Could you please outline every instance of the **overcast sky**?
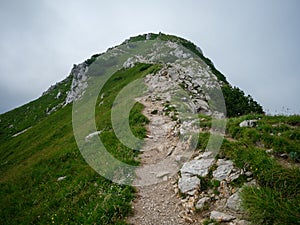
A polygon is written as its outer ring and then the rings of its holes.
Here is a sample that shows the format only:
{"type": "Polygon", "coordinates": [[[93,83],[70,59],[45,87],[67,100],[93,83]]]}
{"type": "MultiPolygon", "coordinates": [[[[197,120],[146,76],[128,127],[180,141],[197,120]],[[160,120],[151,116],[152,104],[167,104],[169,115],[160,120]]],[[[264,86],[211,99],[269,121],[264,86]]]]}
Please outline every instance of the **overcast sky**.
{"type": "Polygon", "coordinates": [[[151,32],[160,32],[177,35],[192,41],[202,49],[205,55],[211,59],[219,70],[224,74],[232,85],[237,86],[250,95],[262,105],[268,113],[280,113],[287,112],[300,114],[300,61],[300,0],[253,0],[249,1],[231,0],[210,1],[206,0],[157,0],[145,1],[125,0],[94,1],[58,0],[1,0],[0,6],[0,113],[4,112],[39,97],[49,86],[65,78],[69,73],[74,63],[80,63],[93,54],[103,52],[108,48],[119,44],[131,36],[151,32]]]}

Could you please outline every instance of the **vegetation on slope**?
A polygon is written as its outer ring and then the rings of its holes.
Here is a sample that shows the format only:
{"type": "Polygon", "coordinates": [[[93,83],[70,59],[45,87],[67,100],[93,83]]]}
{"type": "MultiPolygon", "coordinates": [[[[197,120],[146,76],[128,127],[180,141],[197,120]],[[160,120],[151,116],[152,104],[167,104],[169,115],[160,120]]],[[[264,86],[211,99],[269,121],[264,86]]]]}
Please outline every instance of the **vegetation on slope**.
{"type": "MultiPolygon", "coordinates": [[[[124,217],[129,214],[131,210],[130,203],[133,198],[133,187],[118,185],[102,177],[90,168],[82,157],[74,139],[72,128],[72,105],[67,106],[51,114],[47,118],[38,122],[30,129],[16,137],[10,137],[0,142],[0,169],[1,173],[0,182],[0,224],[124,224],[124,217]],[[65,179],[58,181],[58,177],[65,177],[65,179]]],[[[155,70],[159,67],[141,64],[127,70],[122,70],[113,75],[103,89],[109,96],[102,107],[96,109],[96,120],[100,127],[103,123],[109,127],[101,136],[105,145],[109,146],[111,153],[126,162],[137,163],[134,159],[137,153],[127,148],[118,142],[111,129],[110,118],[110,107],[117,93],[128,83],[135,79],[155,70]],[[116,84],[116,80],[121,81],[116,84]]],[[[145,137],[145,130],[144,126],[147,120],[141,113],[142,105],[136,104],[130,114],[130,124],[135,134],[140,138],[145,137]]],[[[43,104],[43,97],[31,103],[31,107],[36,107],[43,104]]],[[[1,116],[4,120],[12,115],[8,113],[1,116]]]]}
{"type": "MultiPolygon", "coordinates": [[[[238,117],[228,119],[226,135],[217,158],[231,159],[236,166],[245,171],[251,171],[253,177],[257,182],[258,186],[244,186],[248,179],[244,174],[230,184],[235,187],[243,187],[241,192],[242,202],[242,206],[245,210],[249,221],[256,225],[291,224],[300,224],[300,115],[285,116],[281,115],[273,116],[248,114],[250,115],[238,117]],[[240,127],[239,124],[245,120],[257,120],[256,127],[240,127]]],[[[211,117],[204,115],[199,115],[203,132],[200,133],[197,148],[201,152],[207,147],[208,141],[212,134],[210,132],[212,122],[211,117]]],[[[221,183],[215,183],[209,179],[204,181],[200,184],[211,188],[219,187],[221,183]]],[[[220,224],[215,221],[207,220],[206,223],[220,224]]]]}
{"type": "Polygon", "coordinates": [[[39,98],[22,106],[10,111],[0,115],[0,138],[2,141],[6,140],[15,134],[36,124],[48,116],[51,112],[51,110],[63,103],[66,97],[71,85],[72,79],[72,75],[67,77],[67,78],[53,86],[39,98]]]}
{"type": "Polygon", "coordinates": [[[223,143],[219,157],[224,157],[232,159],[239,168],[252,171],[254,178],[258,181],[259,187],[249,187],[243,188],[242,195],[243,205],[247,212],[251,221],[255,224],[300,224],[300,148],[300,116],[275,116],[249,115],[230,119],[228,125],[227,132],[230,138],[223,143]],[[239,123],[246,119],[259,119],[256,127],[239,127],[239,123]],[[231,141],[232,137],[236,141],[231,141]]]}
{"type": "MultiPolygon", "coordinates": [[[[49,110],[62,103],[71,84],[72,79],[70,75],[65,81],[60,83],[40,98],[10,112],[0,115],[0,170],[1,174],[0,181],[0,224],[114,224],[125,224],[124,219],[131,211],[130,203],[133,198],[133,187],[117,185],[102,177],[90,168],[81,156],[74,139],[72,128],[72,106],[68,105],[48,115],[49,110]],[[27,128],[31,128],[14,138],[13,135],[27,128]],[[60,182],[56,179],[65,176],[60,182]],[[61,97],[55,98],[60,91],[61,97]]],[[[246,116],[229,119],[227,133],[231,137],[224,141],[219,157],[232,158],[237,166],[251,170],[260,187],[253,187],[245,188],[242,193],[245,208],[249,213],[250,219],[256,224],[300,224],[300,186],[300,177],[299,166],[291,167],[286,165],[298,165],[300,152],[300,120],[299,116],[274,116],[254,115],[263,113],[262,107],[250,97],[237,88],[230,86],[223,75],[217,70],[209,59],[205,58],[193,43],[177,37],[163,34],[152,34],[151,39],[159,38],[178,42],[192,51],[204,60],[221,82],[229,117],[251,114],[246,116]],[[237,126],[242,120],[260,118],[257,127],[251,128],[242,128],[237,126]],[[267,149],[272,149],[271,153],[266,153],[267,149]],[[237,140],[232,143],[231,138],[237,140]]],[[[130,69],[123,69],[114,74],[106,84],[100,94],[104,94],[104,102],[99,97],[95,113],[98,129],[104,131],[100,136],[107,148],[116,158],[133,165],[139,165],[135,159],[137,152],[122,145],[116,137],[112,129],[110,118],[113,101],[121,89],[134,80],[147,74],[158,70],[161,66],[155,65],[138,64],[130,69]]],[[[141,113],[143,106],[136,103],[130,114],[130,123],[133,133],[138,137],[142,138],[146,135],[145,125],[148,121],[141,113]]],[[[199,148],[205,148],[209,136],[208,132],[200,134],[199,148]]],[[[208,117],[204,116],[203,126],[210,127],[210,122],[208,117]]],[[[131,41],[145,40],[145,34],[131,39],[131,41]]],[[[92,64],[98,55],[94,55],[85,63],[92,64]]]]}

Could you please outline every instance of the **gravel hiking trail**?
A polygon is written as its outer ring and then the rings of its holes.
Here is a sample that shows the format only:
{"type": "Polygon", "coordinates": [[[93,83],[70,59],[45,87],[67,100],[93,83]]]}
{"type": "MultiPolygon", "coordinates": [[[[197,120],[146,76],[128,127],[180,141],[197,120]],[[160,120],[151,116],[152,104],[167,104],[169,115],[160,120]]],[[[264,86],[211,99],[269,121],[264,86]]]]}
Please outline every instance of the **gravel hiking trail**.
{"type": "Polygon", "coordinates": [[[183,209],[181,205],[181,199],[177,197],[178,192],[176,189],[177,173],[180,164],[176,163],[175,157],[183,153],[188,147],[186,143],[179,141],[178,135],[176,135],[176,130],[178,126],[176,122],[172,121],[170,117],[163,114],[163,104],[159,101],[153,100],[152,96],[148,95],[137,100],[145,106],[143,113],[150,121],[148,128],[148,134],[143,147],[139,156],[142,165],[136,171],[137,176],[133,183],[137,190],[136,198],[132,203],[134,214],[127,219],[130,224],[152,225],[165,224],[171,225],[180,224],[194,224],[191,218],[183,215],[183,209]]]}

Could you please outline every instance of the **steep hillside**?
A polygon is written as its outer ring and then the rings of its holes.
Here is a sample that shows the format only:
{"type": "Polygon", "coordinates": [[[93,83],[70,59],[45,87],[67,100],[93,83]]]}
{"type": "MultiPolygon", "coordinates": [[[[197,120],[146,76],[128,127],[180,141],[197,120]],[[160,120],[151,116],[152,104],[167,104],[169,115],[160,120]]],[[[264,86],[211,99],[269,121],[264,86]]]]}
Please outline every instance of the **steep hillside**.
{"type": "MultiPolygon", "coordinates": [[[[130,202],[133,197],[133,189],[128,186],[117,185],[97,174],[83,159],[78,149],[73,135],[72,124],[72,106],[68,105],[46,117],[22,134],[1,142],[1,179],[1,224],[48,224],[52,223],[73,224],[81,223],[86,224],[96,223],[101,224],[121,223],[122,219],[130,212],[130,202]]],[[[110,145],[114,155],[126,161],[134,161],[135,152],[121,145],[110,130],[102,133],[104,142],[110,145]]],[[[145,65],[138,65],[135,67],[115,74],[103,89],[109,91],[114,83],[114,78],[121,76],[126,80],[111,92],[112,99],[125,84],[134,78],[128,75],[142,76],[148,70],[139,70],[145,65]]],[[[143,126],[146,120],[140,113],[143,106],[136,105],[132,111],[132,124],[133,130],[137,130],[136,135],[141,136],[146,135],[143,126]]],[[[98,120],[99,124],[110,124],[108,115],[111,109],[107,108],[98,120]]],[[[107,102],[108,106],[113,102],[107,102]]],[[[39,103],[40,99],[35,102],[39,103]]]]}
{"type": "MultiPolygon", "coordinates": [[[[145,189],[132,187],[136,181],[135,172],[140,173],[134,166],[116,176],[114,169],[120,165],[111,163],[109,155],[127,165],[133,166],[152,164],[151,160],[165,162],[164,159],[174,159],[177,167],[167,174],[159,175],[150,172],[155,182],[162,181],[166,191],[157,193],[172,197],[171,202],[178,201],[179,219],[183,224],[218,222],[208,215],[216,209],[214,203],[222,199],[226,202],[229,196],[221,196],[218,190],[222,182],[211,181],[216,164],[211,169],[207,177],[198,177],[199,183],[195,196],[172,190],[174,185],[178,190],[178,171],[183,164],[191,159],[197,160],[204,151],[221,150],[213,155],[214,159],[232,160],[236,169],[251,172],[250,178],[257,181],[259,186],[246,188],[241,193],[245,210],[244,218],[262,224],[299,224],[300,180],[299,163],[300,145],[300,116],[265,116],[261,106],[239,89],[230,85],[223,74],[217,70],[211,61],[203,55],[201,49],[189,41],[178,37],[160,33],[142,35],[130,38],[120,45],[110,49],[106,53],[94,55],[79,65],[74,65],[69,76],[62,81],[52,86],[39,98],[25,105],[0,115],[0,224],[126,224],[129,220],[138,222],[133,216],[145,211],[136,212],[132,207],[139,198],[136,191],[140,192],[140,198],[144,200],[145,189]],[[201,193],[205,194],[210,191],[220,199],[209,196],[212,201],[210,207],[194,211],[194,205],[186,211],[185,204],[192,198],[195,205],[201,193]],[[116,114],[116,109],[128,110],[128,125],[132,133],[137,139],[131,139],[116,129],[116,123],[120,121],[125,128],[127,122],[117,120],[123,113],[116,114]],[[149,156],[145,153],[145,149],[151,151],[154,144],[164,146],[163,150],[149,156]],[[240,122],[247,119],[256,119],[256,125],[252,127],[240,127],[240,122]],[[97,143],[99,139],[110,154],[102,154],[97,143]],[[224,142],[221,148],[226,125],[226,111],[229,118],[224,142]],[[121,97],[132,96],[135,101],[131,102],[121,97]],[[164,130],[169,133],[165,136],[159,134],[164,130]],[[137,150],[144,149],[143,155],[137,150]],[[139,80],[144,84],[135,84],[139,80]],[[166,121],[161,124],[155,121],[166,121]],[[167,138],[159,141],[159,137],[167,138]],[[154,137],[151,132],[157,133],[154,137]],[[89,154],[94,157],[87,158],[89,154]]],[[[248,177],[243,176],[230,186],[240,188],[246,181],[248,177]]],[[[163,209],[150,206],[141,205],[146,209],[155,212],[163,209]]],[[[162,214],[155,214],[158,218],[169,218],[162,214]]],[[[151,192],[155,198],[154,188],[150,188],[151,192]]],[[[241,218],[233,222],[238,224],[241,218]]],[[[157,204],[163,208],[168,206],[157,204]]]]}

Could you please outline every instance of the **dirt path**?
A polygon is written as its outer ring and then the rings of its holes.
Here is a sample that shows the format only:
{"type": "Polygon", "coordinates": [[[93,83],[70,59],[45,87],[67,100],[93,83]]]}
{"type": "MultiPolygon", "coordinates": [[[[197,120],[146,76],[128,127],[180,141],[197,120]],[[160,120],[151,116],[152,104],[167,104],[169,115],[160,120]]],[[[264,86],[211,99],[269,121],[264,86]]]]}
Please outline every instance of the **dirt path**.
{"type": "Polygon", "coordinates": [[[176,123],[168,117],[163,115],[163,106],[146,96],[142,99],[139,100],[145,107],[143,114],[150,119],[150,123],[148,129],[149,134],[145,144],[140,155],[142,166],[136,171],[137,177],[134,183],[138,190],[137,197],[133,203],[134,215],[128,219],[128,223],[137,225],[142,224],[151,224],[155,225],[160,224],[168,224],[172,225],[177,224],[188,224],[185,219],[180,216],[180,212],[182,211],[181,200],[176,196],[174,183],[175,184],[177,177],[177,173],[179,166],[174,157],[185,150],[185,146],[178,144],[178,138],[175,131],[176,123]],[[157,114],[151,114],[152,110],[157,110],[157,114]]]}

